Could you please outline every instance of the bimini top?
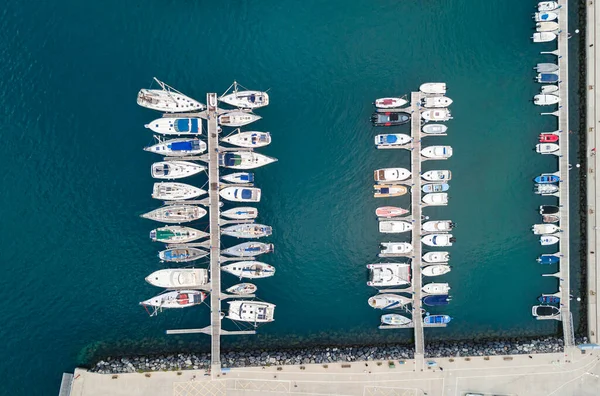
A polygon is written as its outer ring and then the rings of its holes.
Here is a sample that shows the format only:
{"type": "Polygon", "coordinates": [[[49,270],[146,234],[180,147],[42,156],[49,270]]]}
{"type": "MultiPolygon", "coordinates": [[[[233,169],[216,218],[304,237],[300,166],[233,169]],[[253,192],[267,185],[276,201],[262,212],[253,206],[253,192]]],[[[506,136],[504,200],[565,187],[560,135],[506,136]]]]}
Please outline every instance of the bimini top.
{"type": "Polygon", "coordinates": [[[199,140],[195,139],[189,139],[191,140],[184,141],[180,141],[174,142],[169,144],[169,148],[173,151],[195,151],[200,149],[201,145],[199,140]]]}
{"type": "Polygon", "coordinates": [[[173,126],[175,131],[179,132],[192,133],[198,133],[200,130],[200,120],[195,118],[185,118],[181,119],[176,119],[173,126]]]}

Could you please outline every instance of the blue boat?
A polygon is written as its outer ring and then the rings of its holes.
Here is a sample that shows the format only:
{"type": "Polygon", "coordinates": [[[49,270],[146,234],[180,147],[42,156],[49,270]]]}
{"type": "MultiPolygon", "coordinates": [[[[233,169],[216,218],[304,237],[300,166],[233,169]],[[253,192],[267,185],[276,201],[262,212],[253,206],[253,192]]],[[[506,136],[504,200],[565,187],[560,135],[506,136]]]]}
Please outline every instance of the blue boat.
{"type": "Polygon", "coordinates": [[[450,316],[446,315],[429,315],[424,318],[424,324],[445,324],[449,323],[452,319],[450,316]]]}
{"type": "Polygon", "coordinates": [[[558,297],[551,295],[541,295],[538,299],[539,302],[545,304],[556,304],[560,303],[560,297],[558,297]]]}
{"type": "Polygon", "coordinates": [[[541,264],[555,264],[559,262],[560,260],[560,258],[556,256],[549,254],[543,254],[536,260],[541,264]]]}
{"type": "Polygon", "coordinates": [[[537,81],[540,83],[554,83],[559,81],[559,75],[556,73],[539,73],[537,77],[537,81]]]}
{"type": "Polygon", "coordinates": [[[449,184],[445,183],[432,183],[430,184],[424,184],[422,187],[422,191],[426,193],[432,193],[443,192],[448,191],[449,187],[449,184]]]}
{"type": "Polygon", "coordinates": [[[542,175],[535,177],[534,181],[537,183],[542,184],[558,183],[560,180],[559,176],[548,174],[542,174],[542,175]]]}
{"type": "Polygon", "coordinates": [[[428,306],[437,306],[448,305],[450,299],[448,295],[432,295],[425,297],[423,300],[423,304],[427,305],[428,306]]]}

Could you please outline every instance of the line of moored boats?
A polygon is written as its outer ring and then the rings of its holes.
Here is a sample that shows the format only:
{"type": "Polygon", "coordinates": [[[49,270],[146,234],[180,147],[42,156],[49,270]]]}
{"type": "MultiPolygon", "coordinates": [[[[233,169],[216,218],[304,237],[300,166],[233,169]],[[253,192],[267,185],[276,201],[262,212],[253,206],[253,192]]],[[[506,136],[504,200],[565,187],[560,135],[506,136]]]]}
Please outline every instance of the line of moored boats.
{"type": "Polygon", "coordinates": [[[548,42],[556,40],[559,34],[561,33],[558,21],[559,13],[561,6],[557,1],[542,1],[537,4],[537,12],[533,13],[533,18],[536,24],[535,27],[536,32],[533,34],[532,38],[533,42],[548,42]]]}

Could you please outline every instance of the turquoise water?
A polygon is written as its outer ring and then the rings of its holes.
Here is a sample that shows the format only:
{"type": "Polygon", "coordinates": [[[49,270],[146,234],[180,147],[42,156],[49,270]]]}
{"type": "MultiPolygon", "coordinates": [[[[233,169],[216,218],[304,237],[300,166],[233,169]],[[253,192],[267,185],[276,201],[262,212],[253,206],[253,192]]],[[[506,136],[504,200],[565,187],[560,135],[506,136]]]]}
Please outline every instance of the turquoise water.
{"type": "MultiPolygon", "coordinates": [[[[170,312],[151,319],[137,303],[160,291],[144,282],[144,276],[162,267],[155,255],[160,248],[146,237],[155,224],[137,217],[159,204],[151,199],[150,163],[158,159],[140,149],[153,140],[143,125],[159,115],[135,105],[136,93],[156,76],[202,102],[206,91],[223,92],[234,78],[250,88],[270,89],[272,105],[259,112],[264,118],[252,127],[271,132],[274,142],[260,152],[279,158],[279,162],[256,171],[257,185],[263,189],[259,220],[274,227],[275,253],[264,259],[278,268],[276,277],[257,281],[260,298],[277,304],[276,322],[260,329],[260,336],[224,338],[225,347],[253,346],[270,347],[330,343],[411,342],[411,331],[378,332],[379,314],[365,304],[374,291],[366,286],[366,264],[377,260],[378,243],[389,239],[377,233],[374,208],[388,204],[408,205],[408,197],[375,201],[370,193],[374,168],[409,165],[407,152],[374,150],[371,137],[378,131],[369,124],[373,98],[408,93],[424,81],[446,81],[453,103],[449,137],[428,139],[428,144],[452,144],[455,155],[445,163],[426,162],[423,169],[446,168],[453,170],[449,207],[425,209],[429,217],[455,220],[457,243],[451,248],[453,271],[444,278],[452,285],[453,303],[442,311],[456,319],[449,328],[426,332],[426,337],[459,338],[556,333],[557,323],[533,321],[529,311],[539,294],[557,291],[557,280],[539,275],[556,270],[539,267],[534,260],[543,251],[529,229],[538,220],[537,205],[554,201],[533,195],[531,177],[556,168],[556,158],[543,158],[532,152],[538,132],[555,130],[554,119],[537,115],[541,111],[529,102],[538,89],[531,66],[545,58],[537,53],[551,46],[530,44],[532,2],[492,2],[446,1],[442,10],[438,2],[340,1],[201,3],[186,1],[75,2],[70,0],[50,5],[8,1],[1,16],[0,106],[4,109],[0,153],[6,160],[0,177],[3,227],[0,296],[4,302],[1,336],[5,345],[0,370],[5,394],[47,394],[57,389],[61,373],[96,356],[176,350],[207,350],[208,336],[165,337],[164,330],[208,325],[208,307],[170,312]]],[[[188,181],[201,186],[206,180],[197,176],[188,181]]],[[[237,280],[223,275],[225,287],[237,280]]]]}

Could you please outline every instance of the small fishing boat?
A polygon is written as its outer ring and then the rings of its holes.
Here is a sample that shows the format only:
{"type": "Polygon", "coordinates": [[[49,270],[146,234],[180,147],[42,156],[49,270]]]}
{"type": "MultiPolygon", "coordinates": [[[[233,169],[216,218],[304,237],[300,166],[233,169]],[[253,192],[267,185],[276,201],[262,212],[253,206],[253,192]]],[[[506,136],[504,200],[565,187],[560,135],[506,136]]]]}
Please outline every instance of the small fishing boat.
{"type": "Polygon", "coordinates": [[[398,220],[386,220],[379,222],[379,232],[384,233],[401,233],[410,231],[413,229],[413,225],[411,222],[398,220]]]}
{"type": "Polygon", "coordinates": [[[379,148],[391,148],[405,145],[411,142],[412,138],[408,135],[404,134],[379,134],[374,137],[375,145],[379,148]]]}
{"type": "Polygon", "coordinates": [[[198,118],[181,118],[163,117],[144,125],[148,129],[156,133],[167,135],[202,135],[202,120],[198,118]]]}
{"type": "Polygon", "coordinates": [[[558,71],[559,67],[557,64],[551,63],[538,63],[534,68],[537,72],[542,73],[553,72],[558,71]]]}
{"type": "Polygon", "coordinates": [[[557,96],[552,94],[539,94],[534,96],[534,100],[533,101],[535,105],[554,105],[559,103],[561,99],[557,96]]]}
{"type": "Polygon", "coordinates": [[[376,126],[391,126],[402,125],[410,122],[411,116],[409,113],[401,112],[379,112],[377,113],[373,113],[371,117],[371,122],[376,126]]]}
{"type": "Polygon", "coordinates": [[[258,153],[247,151],[242,151],[238,152],[219,152],[219,165],[227,168],[245,170],[261,167],[277,161],[277,159],[258,153]]]}
{"type": "Polygon", "coordinates": [[[222,250],[221,253],[231,256],[240,257],[254,257],[259,255],[269,253],[274,251],[274,245],[269,243],[255,242],[245,242],[229,248],[227,248],[222,250]]]}
{"type": "Polygon", "coordinates": [[[446,84],[444,83],[425,83],[421,85],[420,85],[419,89],[422,93],[429,94],[437,94],[444,95],[446,92],[446,84]]]}
{"type": "Polygon", "coordinates": [[[251,283],[240,283],[226,289],[226,293],[237,295],[242,295],[255,294],[257,290],[257,286],[251,283]]]}
{"type": "Polygon", "coordinates": [[[545,223],[557,223],[560,221],[560,217],[556,215],[542,215],[542,221],[545,223]]]}
{"type": "Polygon", "coordinates": [[[413,248],[412,243],[402,242],[380,242],[381,250],[379,256],[385,255],[396,254],[404,254],[412,252],[413,248]]]}
{"type": "Polygon", "coordinates": [[[546,265],[559,263],[560,259],[560,257],[550,254],[543,254],[538,258],[537,257],[536,261],[543,265],[546,265]]]}
{"type": "Polygon", "coordinates": [[[253,279],[269,277],[275,275],[275,268],[268,264],[256,261],[238,261],[228,265],[220,266],[222,270],[236,276],[240,278],[246,278],[253,279]]]}
{"type": "Polygon", "coordinates": [[[156,271],[146,277],[145,280],[151,285],[168,289],[194,289],[203,287],[209,284],[208,269],[180,268],[176,268],[174,269],[164,269],[156,271]]]}
{"type": "Polygon", "coordinates": [[[441,221],[428,221],[422,224],[422,230],[425,232],[434,232],[443,233],[451,231],[455,227],[455,223],[449,220],[443,220],[441,221]]]}
{"type": "Polygon", "coordinates": [[[449,98],[444,96],[428,96],[430,97],[426,97],[421,101],[421,105],[426,108],[445,108],[451,105],[453,101],[449,98]]]}
{"type": "Polygon", "coordinates": [[[448,324],[452,319],[450,316],[446,315],[429,315],[424,317],[423,322],[424,320],[424,324],[448,324]]]}
{"type": "Polygon", "coordinates": [[[558,152],[560,150],[560,146],[558,144],[552,143],[540,143],[536,145],[536,152],[542,154],[550,154],[558,152]]]}
{"type": "Polygon", "coordinates": [[[439,306],[448,305],[450,299],[448,295],[430,295],[423,298],[423,304],[427,305],[428,306],[439,306]]]}
{"type": "Polygon", "coordinates": [[[545,318],[555,319],[560,320],[560,308],[550,305],[538,305],[532,307],[532,315],[538,319],[545,318]]]}
{"type": "Polygon", "coordinates": [[[155,153],[160,155],[173,157],[176,156],[187,156],[196,155],[204,152],[208,148],[205,142],[199,139],[193,138],[180,138],[161,141],[159,138],[159,143],[144,148],[144,151],[155,153]]]}
{"type": "Polygon", "coordinates": [[[429,252],[425,254],[424,254],[422,258],[424,262],[429,263],[445,263],[449,261],[450,255],[448,252],[429,252]]]}
{"type": "Polygon", "coordinates": [[[189,222],[197,220],[208,214],[205,209],[198,206],[190,205],[167,205],[141,215],[141,217],[152,220],[171,224],[175,224],[189,222]]]}
{"type": "MultiPolygon", "coordinates": [[[[557,36],[555,33],[551,32],[534,32],[532,38],[533,42],[536,43],[544,42],[548,42],[556,40],[557,36]]],[[[554,80],[557,81],[559,80],[554,80]]]]}
{"type": "Polygon", "coordinates": [[[269,303],[257,301],[250,301],[236,300],[234,301],[228,301],[229,307],[227,316],[225,317],[231,320],[236,321],[254,323],[266,323],[274,321],[274,312],[276,305],[269,303]]]}
{"type": "Polygon", "coordinates": [[[256,148],[267,146],[271,143],[271,137],[269,132],[261,132],[255,131],[239,132],[238,133],[230,135],[221,139],[222,142],[225,142],[239,147],[256,148]]]}
{"type": "Polygon", "coordinates": [[[206,298],[206,294],[203,292],[195,290],[182,290],[178,291],[171,291],[164,293],[142,302],[140,302],[140,305],[150,306],[158,308],[184,308],[201,304],[206,298]]]}
{"type": "Polygon", "coordinates": [[[254,181],[254,175],[253,173],[243,172],[236,172],[238,173],[234,173],[226,175],[221,177],[222,180],[230,183],[243,184],[241,183],[246,184],[253,183],[254,181]]]}
{"type": "Polygon", "coordinates": [[[541,205],[539,208],[539,213],[543,215],[546,214],[555,214],[559,213],[560,209],[558,206],[550,205],[541,205]]]}
{"type": "Polygon", "coordinates": [[[438,182],[447,181],[451,180],[451,171],[447,170],[431,170],[433,171],[428,171],[422,174],[421,176],[424,180],[432,182],[438,182]]]}
{"type": "Polygon", "coordinates": [[[405,195],[408,191],[407,187],[400,185],[386,185],[383,184],[379,185],[374,185],[374,198],[389,197],[393,197],[405,195]]]}
{"type": "Polygon", "coordinates": [[[192,261],[208,256],[209,252],[201,249],[188,247],[183,247],[181,248],[173,248],[165,250],[159,252],[159,257],[162,261],[175,262],[187,262],[192,261]]]}
{"type": "Polygon", "coordinates": [[[441,108],[443,109],[437,109],[422,111],[421,116],[424,120],[429,121],[447,121],[451,119],[453,119],[449,110],[445,108],[441,108]]]}
{"type": "Polygon", "coordinates": [[[535,184],[534,191],[536,194],[543,195],[550,195],[555,193],[558,192],[559,188],[557,185],[553,184],[535,184]]]}
{"type": "Polygon", "coordinates": [[[218,194],[224,199],[235,202],[259,202],[261,198],[261,189],[254,187],[224,187],[218,194]]]}
{"type": "Polygon", "coordinates": [[[543,133],[539,135],[539,141],[542,143],[553,143],[558,142],[559,138],[559,135],[555,133],[543,133]]]}
{"type": "Polygon", "coordinates": [[[422,291],[425,293],[433,295],[442,295],[447,294],[450,289],[450,288],[448,283],[430,283],[428,284],[427,284],[422,287],[422,291]]]}
{"type": "Polygon", "coordinates": [[[385,168],[379,169],[374,171],[374,180],[380,182],[397,181],[401,181],[409,179],[411,177],[411,173],[408,169],[402,168],[385,168]]]}
{"type": "Polygon", "coordinates": [[[221,234],[239,238],[245,238],[252,239],[264,237],[268,236],[272,234],[272,227],[260,224],[237,224],[225,228],[221,228],[221,234]]]}
{"type": "Polygon", "coordinates": [[[538,296],[538,301],[543,304],[556,304],[560,303],[560,297],[551,295],[543,294],[539,297],[538,296]]]}
{"type": "Polygon", "coordinates": [[[170,244],[181,244],[191,242],[203,238],[208,237],[210,234],[193,228],[181,226],[166,226],[155,229],[150,232],[150,239],[154,241],[170,244]]]}
{"type": "Polygon", "coordinates": [[[552,73],[539,73],[536,78],[539,83],[555,83],[559,81],[559,77],[558,73],[554,72],[550,72],[552,73]]]}
{"type": "Polygon", "coordinates": [[[255,219],[258,215],[258,209],[251,207],[237,207],[230,209],[226,210],[220,213],[222,217],[223,217],[235,220],[246,220],[255,219]]]}
{"type": "Polygon", "coordinates": [[[557,236],[553,235],[542,235],[540,238],[540,244],[543,246],[547,246],[555,244],[559,242],[559,238],[557,236]]]}
{"type": "Polygon", "coordinates": [[[263,107],[269,105],[269,96],[267,92],[252,90],[238,90],[238,85],[235,81],[232,85],[233,89],[232,93],[227,94],[228,90],[217,100],[235,107],[251,109],[263,107]]]}
{"type": "Polygon", "coordinates": [[[452,157],[452,147],[448,146],[429,146],[421,150],[421,156],[432,159],[446,159],[452,157]]]}
{"type": "Polygon", "coordinates": [[[449,184],[445,183],[433,183],[429,184],[424,184],[422,187],[422,191],[426,193],[435,193],[448,191],[449,187],[449,184]]]}
{"type": "Polygon", "coordinates": [[[166,161],[162,162],[157,162],[152,164],[151,169],[151,174],[153,178],[160,179],[176,179],[188,177],[197,174],[206,169],[206,167],[192,162],[184,161],[166,161]]]}
{"type": "Polygon", "coordinates": [[[448,194],[446,193],[431,193],[423,196],[422,199],[423,203],[433,206],[440,206],[447,205],[448,201],[448,194]]]}
{"type": "Polygon", "coordinates": [[[218,121],[219,125],[223,126],[234,127],[240,127],[249,124],[258,120],[262,118],[262,117],[252,113],[241,111],[233,111],[218,116],[218,121]]]}
{"type": "Polygon", "coordinates": [[[184,183],[166,182],[160,182],[158,183],[154,183],[152,196],[154,199],[165,200],[184,200],[198,197],[207,194],[207,191],[184,183]]]}
{"type": "Polygon", "coordinates": [[[557,1],[541,1],[543,2],[539,2],[537,7],[539,12],[542,12],[553,11],[561,7],[558,3],[557,1]]]}
{"type": "Polygon", "coordinates": [[[377,309],[399,309],[412,302],[410,298],[400,295],[392,294],[379,294],[369,298],[368,302],[371,307],[377,309]]]}
{"type": "Polygon", "coordinates": [[[137,99],[137,104],[143,107],[163,112],[168,112],[172,113],[200,111],[205,109],[205,105],[185,95],[155,78],[154,79],[162,89],[141,89],[138,94],[137,99]]]}
{"type": "Polygon", "coordinates": [[[423,276],[433,277],[442,275],[447,273],[451,271],[451,267],[448,265],[430,265],[432,266],[427,266],[422,269],[421,272],[423,276]]]}
{"type": "Polygon", "coordinates": [[[386,109],[391,108],[398,108],[404,106],[409,103],[409,101],[403,98],[399,97],[387,97],[385,98],[376,99],[374,103],[377,109],[378,108],[386,109]]]}
{"type": "Polygon", "coordinates": [[[422,127],[422,132],[426,134],[436,135],[443,134],[447,131],[448,127],[446,125],[440,124],[428,124],[422,127]]]}
{"type": "Polygon", "coordinates": [[[537,22],[536,25],[536,31],[539,32],[555,32],[559,30],[560,28],[559,24],[557,22],[551,21],[553,22],[537,22]]]}
{"type": "Polygon", "coordinates": [[[369,264],[366,266],[370,271],[369,279],[367,282],[367,286],[380,287],[409,285],[411,280],[410,269],[410,264],[406,263],[379,263],[377,264],[369,264]]]}
{"type": "Polygon", "coordinates": [[[558,14],[554,12],[536,12],[533,17],[533,19],[537,22],[553,21],[558,19],[558,14]]]}
{"type": "Polygon", "coordinates": [[[536,235],[553,234],[559,231],[559,227],[553,224],[536,224],[532,226],[532,232],[536,235]]]}
{"type": "Polygon", "coordinates": [[[430,234],[421,238],[422,243],[428,246],[437,247],[444,247],[451,246],[456,239],[450,234],[430,234]]]}
{"type": "Polygon", "coordinates": [[[551,94],[557,92],[559,89],[557,85],[552,85],[552,84],[550,85],[542,85],[540,91],[541,94],[551,94]]]}
{"type": "Polygon", "coordinates": [[[544,184],[557,183],[560,181],[560,177],[556,175],[552,174],[541,174],[541,175],[534,178],[534,181],[539,184],[544,184]]]}
{"type": "Polygon", "coordinates": [[[409,211],[405,209],[397,207],[389,206],[385,206],[383,207],[378,207],[376,210],[376,216],[384,218],[391,218],[401,216],[406,214],[410,212],[409,211]]]}
{"type": "Polygon", "coordinates": [[[408,325],[412,323],[411,319],[405,316],[398,314],[386,314],[381,316],[381,323],[385,325],[400,326],[404,326],[408,325]]]}

